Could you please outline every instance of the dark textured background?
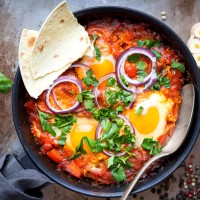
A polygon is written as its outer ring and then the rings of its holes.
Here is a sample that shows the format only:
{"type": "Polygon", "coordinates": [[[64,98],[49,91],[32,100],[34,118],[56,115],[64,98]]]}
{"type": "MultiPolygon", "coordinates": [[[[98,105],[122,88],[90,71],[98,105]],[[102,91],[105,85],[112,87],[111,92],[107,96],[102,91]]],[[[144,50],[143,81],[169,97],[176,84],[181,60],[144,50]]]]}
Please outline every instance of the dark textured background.
{"type": "MultiPolygon", "coordinates": [[[[2,72],[13,80],[18,64],[17,59],[19,39],[23,28],[39,30],[40,26],[51,10],[62,1],[56,0],[0,0],[0,72],[2,72]]],[[[184,42],[187,42],[190,34],[190,30],[193,24],[200,22],[200,0],[68,0],[68,4],[72,11],[95,6],[108,5],[114,5],[127,7],[137,9],[147,13],[161,20],[161,12],[165,10],[167,18],[164,22],[169,26],[182,38],[184,42]]],[[[8,153],[14,153],[21,154],[23,151],[16,134],[12,120],[11,101],[11,92],[7,95],[0,94],[0,157],[8,153]]],[[[66,199],[71,200],[77,200],[96,199],[98,198],[87,197],[67,190],[57,185],[52,185],[43,190],[45,200],[62,200],[66,199]]],[[[199,154],[200,150],[200,141],[198,141],[190,155],[195,155],[195,163],[199,163],[200,158],[199,154]]],[[[146,191],[137,197],[139,200],[141,195],[147,200],[152,199],[156,200],[159,199],[157,195],[153,194],[149,191],[146,191]]],[[[170,187],[170,196],[175,196],[179,189],[177,184],[170,187]]],[[[175,173],[177,177],[183,172],[179,168],[175,173]]],[[[129,197],[129,199],[133,199],[133,197],[129,197]]]]}

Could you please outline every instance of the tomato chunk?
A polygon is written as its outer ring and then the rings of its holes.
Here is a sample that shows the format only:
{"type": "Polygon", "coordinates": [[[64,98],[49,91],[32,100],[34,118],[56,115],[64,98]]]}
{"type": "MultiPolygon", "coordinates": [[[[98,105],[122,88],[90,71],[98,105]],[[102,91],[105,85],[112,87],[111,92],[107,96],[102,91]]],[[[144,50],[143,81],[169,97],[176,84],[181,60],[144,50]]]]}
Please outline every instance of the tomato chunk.
{"type": "Polygon", "coordinates": [[[59,164],[62,160],[62,156],[60,154],[56,149],[52,149],[51,151],[47,152],[47,156],[55,162],[59,164]]]}

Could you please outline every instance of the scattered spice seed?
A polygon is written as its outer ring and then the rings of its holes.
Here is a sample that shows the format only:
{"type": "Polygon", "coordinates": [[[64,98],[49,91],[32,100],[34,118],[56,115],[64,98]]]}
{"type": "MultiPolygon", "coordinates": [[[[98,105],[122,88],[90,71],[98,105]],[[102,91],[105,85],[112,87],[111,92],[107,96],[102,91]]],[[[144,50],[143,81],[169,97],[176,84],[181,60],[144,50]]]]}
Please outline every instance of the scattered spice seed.
{"type": "Polygon", "coordinates": [[[166,16],[162,16],[161,18],[162,20],[166,20],[166,16]]]}

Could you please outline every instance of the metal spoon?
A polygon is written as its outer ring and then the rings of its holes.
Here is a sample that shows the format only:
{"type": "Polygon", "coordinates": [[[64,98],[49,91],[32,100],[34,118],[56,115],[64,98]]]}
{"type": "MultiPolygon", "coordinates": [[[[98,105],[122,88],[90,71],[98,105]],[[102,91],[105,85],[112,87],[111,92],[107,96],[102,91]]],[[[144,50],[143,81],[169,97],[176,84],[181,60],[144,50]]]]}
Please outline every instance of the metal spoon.
{"type": "Polygon", "coordinates": [[[171,154],[175,152],[180,146],[184,140],[190,127],[192,117],[193,113],[194,105],[195,94],[193,85],[192,84],[188,84],[183,87],[181,94],[182,96],[182,101],[181,108],[180,108],[178,121],[176,123],[175,129],[173,134],[167,144],[162,150],[162,152],[154,156],[147,162],[145,164],[138,173],[128,187],[121,198],[121,200],[126,200],[126,199],[139,179],[143,173],[155,160],[160,159],[160,158],[171,154]]]}

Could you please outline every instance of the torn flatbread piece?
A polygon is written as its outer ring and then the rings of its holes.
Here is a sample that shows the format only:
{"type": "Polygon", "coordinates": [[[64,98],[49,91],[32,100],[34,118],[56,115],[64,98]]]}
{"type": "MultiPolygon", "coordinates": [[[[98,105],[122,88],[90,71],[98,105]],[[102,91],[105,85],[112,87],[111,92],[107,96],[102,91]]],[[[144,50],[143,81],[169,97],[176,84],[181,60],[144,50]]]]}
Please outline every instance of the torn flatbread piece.
{"type": "Polygon", "coordinates": [[[36,31],[24,29],[22,33],[22,34],[19,47],[19,65],[22,78],[26,89],[31,97],[36,98],[45,90],[49,88],[49,87],[54,81],[56,79],[65,71],[67,70],[67,68],[71,65],[66,66],[63,68],[55,72],[46,75],[46,76],[36,79],[33,78],[30,67],[30,58],[33,46],[36,39],[38,35],[38,32],[36,31]]]}
{"type": "Polygon", "coordinates": [[[66,2],[64,1],[58,5],[51,13],[47,18],[40,30],[37,38],[33,47],[33,48],[30,60],[32,74],[34,79],[37,79],[53,72],[60,70],[70,63],[72,63],[82,57],[88,48],[90,42],[88,34],[84,28],[84,27],[79,24],[77,20],[69,9],[66,2]]]}

